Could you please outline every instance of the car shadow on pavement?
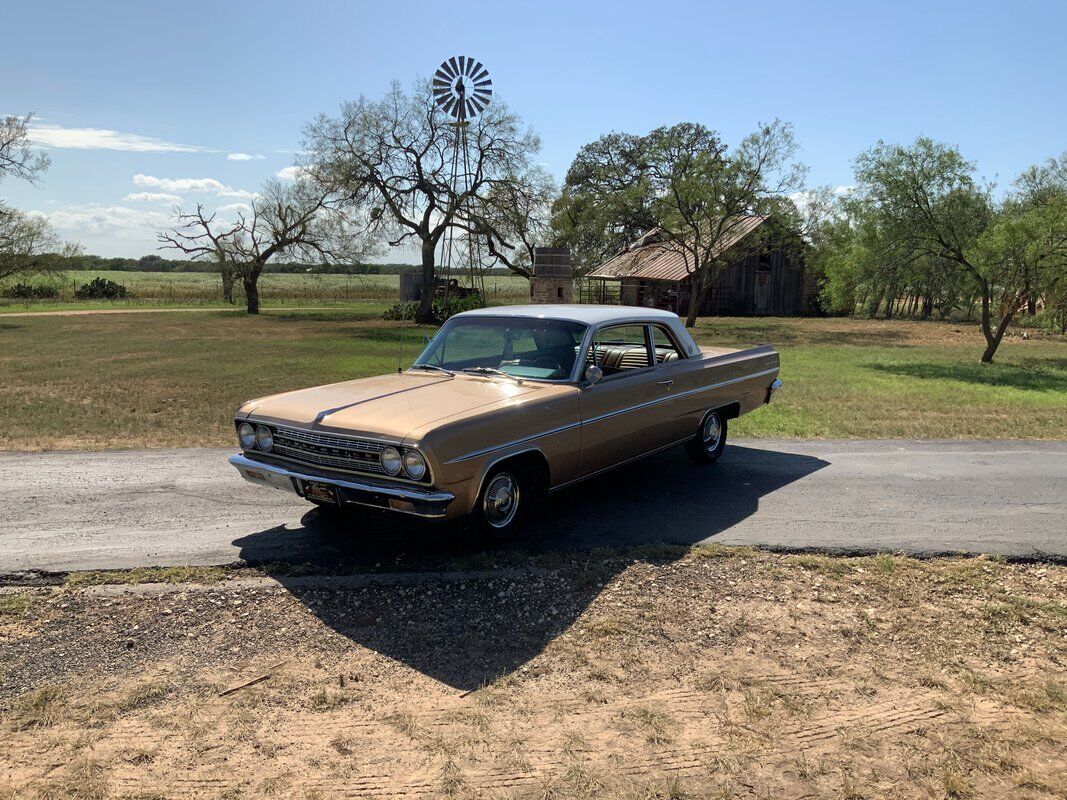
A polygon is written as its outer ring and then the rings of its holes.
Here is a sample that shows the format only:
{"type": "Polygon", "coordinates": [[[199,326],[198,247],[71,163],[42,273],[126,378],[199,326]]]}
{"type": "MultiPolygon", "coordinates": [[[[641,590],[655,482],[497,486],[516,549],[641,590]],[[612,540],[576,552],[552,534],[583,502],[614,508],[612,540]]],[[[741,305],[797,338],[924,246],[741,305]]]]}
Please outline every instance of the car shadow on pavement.
{"type": "Polygon", "coordinates": [[[690,545],[711,540],[753,514],[768,495],[828,465],[817,457],[732,445],[716,466],[691,466],[680,451],[670,451],[600,476],[553,495],[529,524],[519,540],[488,549],[464,525],[423,523],[385,514],[338,515],[312,508],[301,520],[301,527],[279,526],[236,539],[243,561],[264,567],[325,624],[343,636],[458,689],[473,690],[522,666],[574,623],[610,579],[631,561],[604,557],[614,549],[634,548],[635,558],[661,562],[680,557],[690,545]],[[374,574],[359,584],[336,589],[305,576],[321,574],[374,574]]]}

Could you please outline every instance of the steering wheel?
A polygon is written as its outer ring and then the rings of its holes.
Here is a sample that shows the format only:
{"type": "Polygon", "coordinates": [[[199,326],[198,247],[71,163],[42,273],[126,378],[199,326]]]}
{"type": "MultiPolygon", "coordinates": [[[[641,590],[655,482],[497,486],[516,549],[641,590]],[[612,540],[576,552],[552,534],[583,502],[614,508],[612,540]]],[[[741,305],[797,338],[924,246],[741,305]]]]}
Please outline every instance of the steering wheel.
{"type": "Polygon", "coordinates": [[[556,360],[550,357],[545,356],[537,358],[531,366],[551,369],[556,373],[562,373],[563,371],[562,365],[556,360]]]}

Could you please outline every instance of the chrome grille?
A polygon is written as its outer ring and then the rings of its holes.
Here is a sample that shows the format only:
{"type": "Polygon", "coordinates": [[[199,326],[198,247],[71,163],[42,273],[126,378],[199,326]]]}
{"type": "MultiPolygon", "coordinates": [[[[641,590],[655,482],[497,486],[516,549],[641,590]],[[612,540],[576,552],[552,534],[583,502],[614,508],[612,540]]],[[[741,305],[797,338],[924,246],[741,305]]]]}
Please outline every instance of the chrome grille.
{"type": "Polygon", "coordinates": [[[377,474],[385,474],[379,459],[380,452],[386,445],[380,442],[355,439],[278,426],[274,428],[274,445],[271,451],[282,456],[321,466],[377,474]]]}

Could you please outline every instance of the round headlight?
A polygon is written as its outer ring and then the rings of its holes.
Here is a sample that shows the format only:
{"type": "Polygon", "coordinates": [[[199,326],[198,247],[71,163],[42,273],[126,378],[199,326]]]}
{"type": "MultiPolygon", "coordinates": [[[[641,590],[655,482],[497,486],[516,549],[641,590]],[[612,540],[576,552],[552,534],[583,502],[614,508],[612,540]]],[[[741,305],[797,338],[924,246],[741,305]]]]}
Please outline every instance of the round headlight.
{"type": "Polygon", "coordinates": [[[256,446],[263,451],[270,451],[273,445],[273,435],[269,428],[260,425],[256,430],[255,436],[256,446]]]}
{"type": "Polygon", "coordinates": [[[246,422],[242,422],[238,428],[239,445],[245,450],[250,450],[255,446],[256,440],[256,432],[252,425],[246,422]]]}
{"type": "Polygon", "coordinates": [[[404,453],[403,460],[403,465],[404,471],[412,480],[419,480],[425,476],[427,469],[424,457],[417,450],[408,450],[404,453]]]}
{"type": "Polygon", "coordinates": [[[402,467],[402,461],[400,453],[395,447],[387,446],[381,451],[380,458],[380,462],[385,472],[392,476],[398,475],[402,467]]]}

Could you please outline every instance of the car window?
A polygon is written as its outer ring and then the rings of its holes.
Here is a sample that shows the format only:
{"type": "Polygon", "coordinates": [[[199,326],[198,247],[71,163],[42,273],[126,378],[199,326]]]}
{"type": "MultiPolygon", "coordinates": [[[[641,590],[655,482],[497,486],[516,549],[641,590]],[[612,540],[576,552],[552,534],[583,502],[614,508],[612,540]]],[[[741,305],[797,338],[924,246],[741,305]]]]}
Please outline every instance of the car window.
{"type": "Polygon", "coordinates": [[[649,359],[646,333],[648,328],[642,324],[629,324],[603,328],[596,333],[587,360],[601,368],[606,376],[633,369],[638,369],[649,366],[649,359]]]}
{"type": "Polygon", "coordinates": [[[433,365],[456,371],[467,369],[487,368],[506,372],[517,377],[550,380],[564,380],[570,377],[586,326],[570,322],[521,317],[456,317],[446,323],[418,358],[414,365],[433,365]]]}
{"type": "Polygon", "coordinates": [[[679,359],[684,357],[679,351],[667,331],[661,325],[652,325],[653,342],[657,363],[663,363],[679,359]]]}

